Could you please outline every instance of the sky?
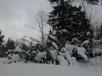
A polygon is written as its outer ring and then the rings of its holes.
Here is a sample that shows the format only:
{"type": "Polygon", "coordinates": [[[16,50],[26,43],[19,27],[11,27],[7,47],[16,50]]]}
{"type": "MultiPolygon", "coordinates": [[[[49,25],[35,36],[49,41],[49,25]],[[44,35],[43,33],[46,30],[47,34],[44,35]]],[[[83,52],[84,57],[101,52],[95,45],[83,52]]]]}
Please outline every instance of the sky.
{"type": "Polygon", "coordinates": [[[36,22],[34,18],[38,12],[42,10],[46,12],[48,12],[52,9],[51,8],[48,1],[46,0],[0,0],[0,30],[2,30],[2,33],[5,34],[5,37],[8,38],[10,37],[14,39],[20,38],[24,36],[25,35],[35,37],[37,38],[39,36],[39,32],[35,31],[35,30],[30,28],[24,25],[32,26],[36,27],[36,25],[37,27],[36,22]]]}
{"type": "MultiPolygon", "coordinates": [[[[37,33],[37,31],[26,26],[25,25],[36,27],[37,26],[36,22],[34,18],[39,11],[42,10],[43,10],[48,13],[49,12],[50,12],[52,8],[51,7],[48,1],[49,0],[0,0],[0,30],[2,30],[2,31],[5,36],[5,38],[9,38],[10,37],[14,39],[17,39],[22,37],[26,35],[26,36],[30,36],[35,38],[39,38],[39,34],[40,35],[38,31],[37,33]]],[[[102,22],[102,6],[92,6],[94,7],[93,12],[94,12],[93,14],[93,18],[95,21],[102,22]]],[[[47,29],[49,28],[45,28],[46,30],[47,33],[48,31],[47,29]]]]}

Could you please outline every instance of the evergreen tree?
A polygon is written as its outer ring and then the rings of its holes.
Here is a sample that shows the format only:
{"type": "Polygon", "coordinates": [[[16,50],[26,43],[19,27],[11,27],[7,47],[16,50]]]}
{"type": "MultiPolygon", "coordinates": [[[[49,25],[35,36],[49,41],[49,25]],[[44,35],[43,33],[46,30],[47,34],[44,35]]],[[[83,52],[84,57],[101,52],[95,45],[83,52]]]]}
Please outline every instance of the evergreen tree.
{"type": "Polygon", "coordinates": [[[0,50],[0,57],[6,57],[7,55],[7,51],[5,45],[1,45],[0,50]]]}
{"type": "Polygon", "coordinates": [[[3,41],[4,35],[3,36],[1,30],[0,32],[0,57],[5,57],[6,56],[6,52],[5,47],[3,44],[4,40],[3,41]]]}
{"type": "Polygon", "coordinates": [[[83,40],[87,39],[87,32],[91,32],[92,34],[92,30],[90,28],[90,22],[86,17],[85,12],[81,10],[81,6],[79,7],[72,6],[70,2],[73,0],[63,1],[65,0],[48,0],[52,3],[50,4],[55,4],[51,6],[53,7],[53,9],[50,13],[48,22],[51,27],[52,25],[52,29],[56,31],[56,33],[54,34],[57,38],[59,42],[60,41],[61,44],[67,40],[71,40],[71,39],[76,37],[77,38],[81,41],[85,41],[83,40]],[[64,31],[62,30],[66,30],[66,32],[64,31]]]}
{"type": "Polygon", "coordinates": [[[15,49],[15,42],[9,38],[6,44],[6,48],[7,50],[11,50],[15,49]]]}
{"type": "Polygon", "coordinates": [[[28,51],[29,47],[24,43],[22,43],[20,48],[24,50],[24,51],[28,51]]]}
{"type": "Polygon", "coordinates": [[[3,42],[4,34],[3,36],[1,30],[0,33],[0,46],[1,46],[3,42]]]}

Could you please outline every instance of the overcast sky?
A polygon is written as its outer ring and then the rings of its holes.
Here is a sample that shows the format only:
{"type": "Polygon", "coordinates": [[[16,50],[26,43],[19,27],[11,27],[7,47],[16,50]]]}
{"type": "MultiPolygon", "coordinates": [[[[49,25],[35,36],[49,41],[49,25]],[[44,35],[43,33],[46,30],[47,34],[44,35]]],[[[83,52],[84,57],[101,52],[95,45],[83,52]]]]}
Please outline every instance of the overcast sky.
{"type": "MultiPolygon", "coordinates": [[[[31,36],[36,38],[40,35],[39,34],[38,32],[33,30],[29,28],[24,26],[26,24],[27,24],[31,25],[36,26],[36,24],[34,18],[34,17],[37,13],[39,11],[43,9],[44,11],[49,12],[51,9],[49,2],[46,0],[0,0],[0,28],[6,36],[7,37],[11,37],[15,39],[16,38],[20,38],[24,36],[25,35],[31,36]]],[[[97,22],[99,20],[101,23],[102,19],[102,7],[100,6],[96,7],[95,7],[94,11],[93,9],[94,13],[94,18],[97,22]]]]}
{"type": "Polygon", "coordinates": [[[48,1],[46,0],[0,0],[0,29],[4,32],[2,33],[6,34],[6,37],[19,38],[20,38],[25,35],[37,37],[38,36],[38,32],[35,31],[29,28],[24,26],[25,24],[29,24],[35,26],[36,26],[35,24],[34,17],[37,13],[39,11],[43,9],[44,11],[48,12],[52,9],[51,8],[48,1]]]}

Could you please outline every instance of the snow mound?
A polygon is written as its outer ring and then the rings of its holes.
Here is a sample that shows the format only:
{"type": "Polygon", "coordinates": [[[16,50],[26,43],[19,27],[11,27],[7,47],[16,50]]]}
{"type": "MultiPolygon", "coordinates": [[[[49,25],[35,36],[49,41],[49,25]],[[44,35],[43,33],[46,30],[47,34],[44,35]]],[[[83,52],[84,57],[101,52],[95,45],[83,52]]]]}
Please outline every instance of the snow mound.
{"type": "Polygon", "coordinates": [[[68,66],[68,62],[65,60],[63,56],[59,55],[58,55],[57,59],[59,62],[61,67],[62,66],[68,66]]]}
{"type": "Polygon", "coordinates": [[[97,56],[97,57],[90,59],[89,63],[94,66],[97,67],[102,67],[102,57],[101,56],[97,56]]]}
{"type": "Polygon", "coordinates": [[[70,44],[66,44],[65,47],[71,54],[72,52],[72,51],[74,47],[74,46],[70,44]]]}
{"type": "Polygon", "coordinates": [[[102,54],[102,49],[98,48],[94,48],[93,53],[94,54],[102,54]]]}
{"type": "Polygon", "coordinates": [[[54,49],[56,50],[49,50],[52,58],[55,60],[57,59],[58,54],[58,50],[54,49]]]}
{"type": "Polygon", "coordinates": [[[78,54],[82,56],[80,57],[83,57],[87,62],[88,60],[88,58],[86,54],[84,53],[86,53],[86,49],[82,47],[78,47],[77,50],[78,50],[78,54]]]}
{"type": "Polygon", "coordinates": [[[8,63],[14,63],[22,61],[22,60],[18,54],[9,54],[8,57],[9,61],[8,59],[8,63]]]}
{"type": "Polygon", "coordinates": [[[38,62],[42,61],[42,59],[46,59],[46,52],[40,52],[35,56],[35,60],[38,62]]]}
{"type": "Polygon", "coordinates": [[[9,61],[9,59],[7,58],[0,58],[0,63],[8,63],[9,61]]]}

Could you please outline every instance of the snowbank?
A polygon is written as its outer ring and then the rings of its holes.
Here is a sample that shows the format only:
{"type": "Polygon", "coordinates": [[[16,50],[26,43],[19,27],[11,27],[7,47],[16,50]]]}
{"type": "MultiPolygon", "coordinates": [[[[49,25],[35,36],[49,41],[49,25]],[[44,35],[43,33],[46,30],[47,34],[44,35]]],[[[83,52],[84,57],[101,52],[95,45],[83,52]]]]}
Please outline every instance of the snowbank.
{"type": "Polygon", "coordinates": [[[89,60],[91,61],[89,63],[95,67],[99,67],[102,68],[102,57],[100,56],[98,56],[89,60]]]}

